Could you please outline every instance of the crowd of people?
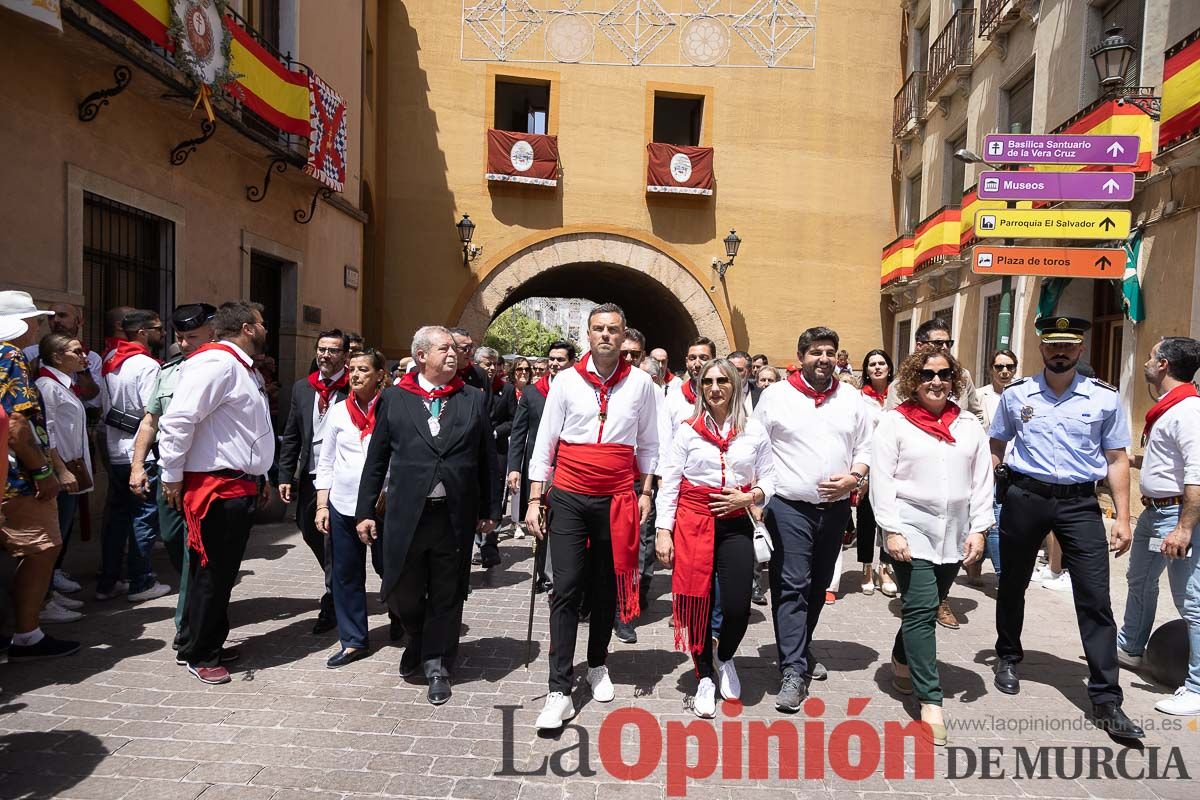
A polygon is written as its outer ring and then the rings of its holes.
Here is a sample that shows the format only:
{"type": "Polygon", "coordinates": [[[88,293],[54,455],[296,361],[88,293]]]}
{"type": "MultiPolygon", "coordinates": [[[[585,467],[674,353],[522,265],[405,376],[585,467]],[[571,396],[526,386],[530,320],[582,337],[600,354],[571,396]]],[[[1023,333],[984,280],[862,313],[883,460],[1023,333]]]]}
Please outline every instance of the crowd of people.
{"type": "Polygon", "coordinates": [[[1038,319],[1042,368],[1018,379],[1016,355],[1005,349],[993,353],[988,384],[977,390],[943,320],[931,319],[916,329],[916,349],[898,362],[882,349],[869,350],[856,373],[836,331],[817,325],[799,334],[795,362],[779,367],[743,350],[721,355],[707,337],[689,341],[679,375],[613,303],[596,306],[588,317],[586,352],[559,340],[542,355],[509,357],[476,344],[467,329],[424,326],[414,333],[409,357],[397,363],[338,329],[319,333],[310,372],[292,387],[286,422],[275,430],[262,307],[244,301],[180,306],[170,319],[175,341],[164,363],[164,321],[153,311],[120,307],[108,313],[103,354],[84,347],[81,309],[67,303],[39,310],[26,292],[0,291],[0,444],[9,466],[2,510],[4,547],[15,562],[10,663],[71,655],[80,644],[47,634],[40,626],[79,620],[81,584],[61,567],[101,463],[108,480],[94,600],[146,602],[173,591],[153,570],[152,550],[161,538],[178,585],[173,645],[178,663],[207,685],[230,681],[229,606],[257,508],[274,497],[296,506],[296,527],[324,574],[313,635],[338,634],[327,665],[336,669],[370,655],[366,558],[380,577],[393,641],[406,640],[399,674],[426,680],[429,703],[448,702],[472,566],[490,569],[501,563],[500,530],[534,538],[533,591],[550,595],[549,690],[536,727],[556,730],[575,715],[575,652],[581,621],[587,624],[585,684],[599,703],[617,696],[607,662],[612,637],[633,644],[657,567],[670,568],[674,645],[691,656],[696,678],[692,708],[699,717],[715,717],[718,698],[741,698],[735,659],[755,604],[770,605],[780,672],[774,707],[793,714],[828,672],[811,648],[823,609],[838,599],[844,548],[855,540],[863,593],[900,597],[901,620],[891,651],[892,686],[919,701],[921,721],[935,744],[947,743],[935,631],[960,626],[947,600],[961,568],[976,582],[986,558],[997,576],[995,687],[1005,694],[1019,694],[1025,596],[1045,546],[1048,575],[1073,592],[1095,722],[1116,737],[1140,738],[1144,731],[1124,713],[1117,670],[1139,668],[1153,625],[1159,579],[1165,569],[1192,643],[1187,682],[1155,707],[1168,714],[1200,715],[1200,557],[1190,545],[1200,522],[1200,341],[1172,336],[1153,345],[1143,371],[1157,401],[1145,421],[1143,455],[1130,460],[1131,430],[1116,389],[1079,371],[1088,322],[1063,316],[1038,319]],[[1110,554],[1123,555],[1132,545],[1125,619],[1118,631],[1109,594],[1110,554]],[[1131,530],[1130,466],[1140,468],[1143,512],[1131,530]],[[1100,481],[1110,489],[1115,518],[1106,529],[1096,493],[1100,481]]]}

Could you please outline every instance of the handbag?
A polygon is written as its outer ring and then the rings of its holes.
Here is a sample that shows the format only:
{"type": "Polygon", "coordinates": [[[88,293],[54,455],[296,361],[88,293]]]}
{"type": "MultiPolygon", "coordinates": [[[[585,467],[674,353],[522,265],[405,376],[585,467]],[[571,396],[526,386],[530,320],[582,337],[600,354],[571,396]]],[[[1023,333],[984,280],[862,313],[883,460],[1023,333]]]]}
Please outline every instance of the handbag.
{"type": "Polygon", "coordinates": [[[771,560],[773,552],[773,543],[769,532],[761,521],[754,522],[754,530],[753,539],[755,554],[757,563],[761,565],[767,563],[771,560]]]}
{"type": "Polygon", "coordinates": [[[94,485],[93,478],[83,457],[63,462],[75,478],[78,484],[77,493],[81,493],[92,489],[94,485]]]}

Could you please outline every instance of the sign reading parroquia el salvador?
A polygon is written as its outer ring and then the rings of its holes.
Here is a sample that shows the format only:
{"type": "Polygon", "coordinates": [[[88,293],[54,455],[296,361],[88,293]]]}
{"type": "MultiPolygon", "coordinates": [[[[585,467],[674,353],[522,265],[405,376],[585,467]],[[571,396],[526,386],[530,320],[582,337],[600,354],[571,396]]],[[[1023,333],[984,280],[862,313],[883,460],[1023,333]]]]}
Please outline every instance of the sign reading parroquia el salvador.
{"type": "Polygon", "coordinates": [[[1043,210],[1021,209],[991,209],[977,212],[974,223],[976,235],[981,238],[1070,239],[1110,240],[1127,238],[1131,227],[1131,212],[1127,210],[1100,209],[1096,210],[1061,209],[1043,210]]]}

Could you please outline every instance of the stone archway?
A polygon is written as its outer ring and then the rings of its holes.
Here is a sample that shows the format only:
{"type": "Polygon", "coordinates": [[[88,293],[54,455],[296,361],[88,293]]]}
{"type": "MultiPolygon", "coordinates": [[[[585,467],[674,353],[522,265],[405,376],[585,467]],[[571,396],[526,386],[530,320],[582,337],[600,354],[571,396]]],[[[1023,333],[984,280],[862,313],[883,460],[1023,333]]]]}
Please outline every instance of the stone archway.
{"type": "Polygon", "coordinates": [[[665,243],[635,232],[589,228],[551,234],[539,240],[521,243],[500,255],[479,277],[477,285],[465,289],[450,318],[480,337],[497,314],[524,298],[539,295],[584,297],[595,302],[616,302],[625,308],[631,325],[642,328],[653,346],[666,346],[674,359],[682,357],[682,341],[700,334],[715,341],[719,354],[731,351],[734,342],[727,309],[721,307],[697,270],[665,243]]]}

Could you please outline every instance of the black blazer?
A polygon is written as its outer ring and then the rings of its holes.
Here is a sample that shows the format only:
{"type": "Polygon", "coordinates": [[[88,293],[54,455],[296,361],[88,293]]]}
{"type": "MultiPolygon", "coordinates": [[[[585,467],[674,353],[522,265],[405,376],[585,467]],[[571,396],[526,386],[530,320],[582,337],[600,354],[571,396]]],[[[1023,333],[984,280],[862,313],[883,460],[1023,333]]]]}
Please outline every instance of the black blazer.
{"type": "MultiPolygon", "coordinates": [[[[492,398],[491,421],[495,431],[497,452],[503,457],[508,453],[510,437],[518,405],[515,386],[506,382],[499,393],[494,393],[492,398]]],[[[532,387],[527,386],[525,392],[529,391],[532,387]]]]}
{"type": "Polygon", "coordinates": [[[488,412],[490,417],[493,404],[493,395],[486,373],[482,367],[473,364],[462,376],[466,385],[472,387],[479,389],[484,393],[485,408],[488,412]]]}
{"type": "Polygon", "coordinates": [[[461,598],[466,598],[475,528],[479,519],[500,519],[497,465],[491,426],[486,412],[483,393],[469,386],[447,399],[441,418],[441,433],[435,440],[427,424],[430,416],[421,397],[405,390],[391,387],[384,389],[377,404],[375,426],[361,478],[356,520],[375,519],[375,504],[390,466],[383,534],[384,565],[382,595],[386,598],[399,578],[427,497],[439,481],[444,484],[460,558],[459,587],[461,598]]]}
{"type": "Polygon", "coordinates": [[[529,494],[528,469],[546,401],[546,397],[530,383],[523,392],[512,423],[507,460],[507,472],[519,471],[521,475],[522,483],[520,518],[524,520],[529,494]]]}
{"type": "MultiPolygon", "coordinates": [[[[311,463],[313,430],[313,411],[316,392],[306,377],[295,382],[292,390],[288,418],[282,437],[279,459],[279,479],[281,483],[294,483],[299,477],[310,473],[313,467],[311,463]]],[[[345,399],[348,395],[348,388],[343,388],[334,392],[331,398],[331,406],[345,399]]]]}

